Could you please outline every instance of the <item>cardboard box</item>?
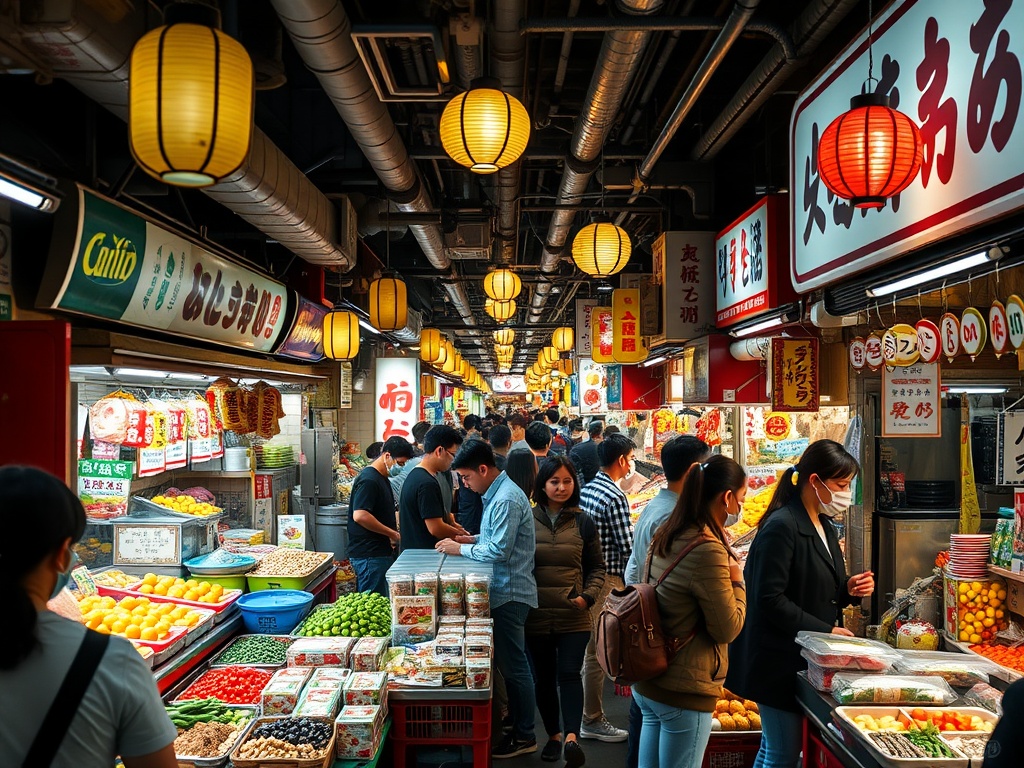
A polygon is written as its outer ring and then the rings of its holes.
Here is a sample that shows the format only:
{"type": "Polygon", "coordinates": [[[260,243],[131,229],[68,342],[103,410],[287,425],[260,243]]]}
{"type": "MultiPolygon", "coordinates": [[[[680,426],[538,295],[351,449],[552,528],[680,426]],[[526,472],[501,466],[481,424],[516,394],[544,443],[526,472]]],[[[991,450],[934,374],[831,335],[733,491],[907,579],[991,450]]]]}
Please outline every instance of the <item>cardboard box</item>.
{"type": "Polygon", "coordinates": [[[352,674],[345,683],[343,701],[345,706],[364,706],[375,705],[386,706],[387,684],[388,676],[386,672],[358,672],[352,674]]]}
{"type": "Polygon", "coordinates": [[[385,713],[381,707],[376,705],[344,706],[335,722],[336,734],[336,754],[338,758],[352,758],[362,760],[371,760],[379,747],[383,730],[385,713]]]}
{"type": "Polygon", "coordinates": [[[309,637],[297,639],[289,648],[287,655],[287,663],[289,667],[349,667],[349,654],[352,647],[355,643],[355,639],[348,637],[309,637]]]}

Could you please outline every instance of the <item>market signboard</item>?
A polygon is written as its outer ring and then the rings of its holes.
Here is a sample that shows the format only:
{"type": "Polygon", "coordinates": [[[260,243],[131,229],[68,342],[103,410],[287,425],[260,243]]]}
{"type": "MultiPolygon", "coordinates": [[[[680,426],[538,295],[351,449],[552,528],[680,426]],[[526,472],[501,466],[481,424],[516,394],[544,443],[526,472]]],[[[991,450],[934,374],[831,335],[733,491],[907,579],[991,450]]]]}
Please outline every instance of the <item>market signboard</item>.
{"type": "Polygon", "coordinates": [[[287,334],[274,354],[311,362],[318,362],[324,358],[323,339],[323,321],[328,311],[325,307],[303,298],[296,292],[292,292],[296,308],[295,317],[287,334]]]}
{"type": "Polygon", "coordinates": [[[611,363],[613,359],[613,316],[611,307],[594,307],[591,314],[591,356],[594,361],[600,363],[611,363]]]}
{"type": "Polygon", "coordinates": [[[58,209],[48,271],[36,305],[96,317],[193,339],[262,352],[272,352],[284,327],[289,292],[285,286],[231,261],[196,242],[161,227],[126,208],[76,184],[77,206],[71,199],[58,209]]]}
{"type": "Polygon", "coordinates": [[[769,225],[769,201],[773,199],[766,197],[745,213],[731,225],[717,235],[715,244],[716,252],[717,281],[716,302],[716,326],[721,327],[732,325],[744,319],[761,313],[770,308],[769,299],[769,271],[766,267],[766,241],[769,225]]]}
{"type": "Polygon", "coordinates": [[[593,313],[598,304],[598,299],[575,299],[576,309],[575,350],[577,357],[592,357],[592,333],[593,313]]]}
{"type": "Polygon", "coordinates": [[[1007,485],[1024,486],[1024,411],[1008,411],[999,415],[999,427],[996,482],[1000,485],[1007,485]]]}
{"type": "Polygon", "coordinates": [[[661,270],[662,306],[663,313],[662,334],[666,342],[684,342],[703,335],[714,328],[714,309],[711,298],[714,283],[715,235],[711,232],[692,232],[674,231],[663,233],[653,244],[654,264],[661,270]]]}
{"type": "Polygon", "coordinates": [[[606,375],[607,367],[590,359],[581,358],[579,362],[580,410],[583,415],[604,413],[609,410],[606,395],[607,380],[606,375]]]}
{"type": "Polygon", "coordinates": [[[126,515],[133,469],[133,462],[95,459],[83,459],[78,461],[78,495],[85,509],[87,519],[110,519],[126,515]]]}
{"type": "Polygon", "coordinates": [[[772,402],[772,410],[782,413],[789,412],[815,412],[819,410],[819,372],[818,339],[773,338],[771,342],[772,368],[773,373],[771,390],[772,402]]]}
{"type": "Polygon", "coordinates": [[[526,393],[527,389],[524,376],[506,374],[492,377],[490,383],[491,388],[495,394],[519,394],[526,393]]]}
{"type": "Polygon", "coordinates": [[[882,436],[891,438],[906,437],[941,437],[941,390],[940,369],[938,363],[919,363],[909,366],[883,367],[882,396],[882,436]]]}
{"type": "Polygon", "coordinates": [[[790,127],[790,267],[793,286],[802,294],[884,263],[911,250],[993,219],[1024,205],[1024,126],[1021,118],[1024,2],[927,2],[923,0],[896,0],[876,19],[872,43],[878,93],[889,95],[891,106],[906,114],[921,127],[925,159],[917,179],[882,209],[857,211],[828,191],[817,172],[817,146],[822,133],[832,120],[849,109],[849,99],[860,92],[868,66],[869,49],[866,28],[801,95],[795,104],[790,127]]]}
{"type": "Polygon", "coordinates": [[[642,333],[640,301],[640,290],[636,288],[624,288],[613,290],[612,320],[613,336],[612,357],[616,363],[634,364],[643,361],[648,356],[642,333]]]}
{"type": "Polygon", "coordinates": [[[420,375],[419,368],[419,360],[414,358],[378,358],[376,362],[375,389],[375,438],[384,441],[393,436],[401,436],[411,443],[416,442],[410,430],[417,419],[418,413],[420,375]]]}
{"type": "Polygon", "coordinates": [[[607,406],[608,410],[622,410],[623,404],[622,365],[610,365],[606,367],[606,382],[607,380],[606,392],[607,406]]]}

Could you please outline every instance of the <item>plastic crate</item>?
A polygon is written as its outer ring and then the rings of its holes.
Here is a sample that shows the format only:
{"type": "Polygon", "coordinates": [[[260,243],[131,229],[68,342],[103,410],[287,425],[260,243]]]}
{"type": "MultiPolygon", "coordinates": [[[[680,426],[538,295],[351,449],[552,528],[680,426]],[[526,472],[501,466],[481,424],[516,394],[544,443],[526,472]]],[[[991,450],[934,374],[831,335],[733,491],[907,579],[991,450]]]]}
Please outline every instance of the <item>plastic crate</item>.
{"type": "Polygon", "coordinates": [[[492,717],[490,700],[476,701],[398,701],[391,699],[388,703],[392,719],[391,740],[394,753],[394,768],[406,768],[409,747],[429,745],[464,745],[473,748],[473,766],[490,766],[492,717]]]}
{"type": "Polygon", "coordinates": [[[761,732],[749,732],[741,734],[729,734],[721,732],[713,732],[709,740],[702,763],[702,768],[752,768],[759,750],[761,741],[761,732]]]}

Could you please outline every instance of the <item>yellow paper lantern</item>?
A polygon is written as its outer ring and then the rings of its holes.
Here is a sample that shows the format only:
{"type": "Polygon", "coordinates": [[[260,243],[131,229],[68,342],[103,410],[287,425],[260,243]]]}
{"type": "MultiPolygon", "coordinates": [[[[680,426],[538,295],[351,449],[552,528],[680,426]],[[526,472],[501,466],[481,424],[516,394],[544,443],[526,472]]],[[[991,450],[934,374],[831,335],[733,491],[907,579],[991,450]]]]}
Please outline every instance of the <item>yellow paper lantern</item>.
{"type": "Polygon", "coordinates": [[[496,301],[507,301],[516,298],[521,291],[521,278],[509,269],[499,269],[489,272],[485,277],[483,283],[484,292],[487,296],[496,301]]]}
{"type": "Polygon", "coordinates": [[[571,376],[574,372],[574,366],[571,359],[558,360],[557,369],[560,374],[566,376],[571,376]]]}
{"type": "Polygon", "coordinates": [[[422,374],[420,383],[421,395],[424,397],[432,397],[436,396],[436,379],[432,376],[428,374],[422,374]]]}
{"type": "Polygon", "coordinates": [[[446,348],[447,356],[442,365],[442,371],[447,374],[455,374],[458,370],[458,355],[454,348],[450,342],[446,342],[446,348]]]}
{"type": "Polygon", "coordinates": [[[465,380],[470,377],[470,365],[468,361],[463,358],[460,363],[458,374],[461,379],[465,380]]]}
{"type": "Polygon", "coordinates": [[[545,374],[545,370],[541,367],[539,363],[534,363],[531,369],[531,373],[538,379],[545,374]]]}
{"type": "Polygon", "coordinates": [[[475,87],[454,97],[445,107],[439,125],[440,138],[445,151],[457,163],[481,174],[490,174],[513,163],[523,154],[530,136],[530,118],[524,106],[515,98],[495,88],[475,87]]]}
{"type": "Polygon", "coordinates": [[[326,313],[323,323],[323,335],[324,353],[328,358],[336,360],[349,360],[354,358],[358,355],[360,344],[360,329],[358,316],[353,312],[341,310],[326,313]]]}
{"type": "Polygon", "coordinates": [[[497,321],[502,322],[506,321],[515,315],[517,308],[516,302],[512,299],[507,301],[494,301],[492,307],[492,315],[497,321]]]}
{"type": "Polygon", "coordinates": [[[617,273],[625,267],[631,255],[631,242],[628,234],[621,228],[611,223],[604,222],[587,225],[577,233],[572,246],[573,261],[580,270],[593,277],[606,277],[617,273]]]}
{"type": "Polygon", "coordinates": [[[495,343],[499,345],[509,345],[513,344],[515,337],[515,332],[511,329],[505,328],[493,332],[492,336],[495,343]]]}
{"type": "Polygon", "coordinates": [[[430,328],[426,328],[421,331],[420,340],[420,358],[423,362],[432,363],[442,362],[446,354],[443,343],[443,338],[439,330],[430,328]]]}
{"type": "Polygon", "coordinates": [[[553,367],[559,360],[559,351],[553,346],[546,346],[541,350],[541,354],[546,364],[553,367]]]}
{"type": "Polygon", "coordinates": [[[369,313],[371,325],[379,331],[393,331],[402,329],[407,325],[408,317],[407,286],[401,279],[391,276],[385,276],[375,280],[370,284],[369,293],[369,313]]]}
{"type": "Polygon", "coordinates": [[[570,327],[559,327],[554,332],[552,338],[552,345],[560,352],[568,352],[572,350],[574,345],[574,329],[570,327]]]}
{"type": "Polygon", "coordinates": [[[500,357],[509,357],[513,355],[515,350],[514,345],[508,344],[510,345],[495,345],[495,351],[496,355],[500,357]]]}
{"type": "Polygon", "coordinates": [[[254,81],[252,61],[242,44],[217,29],[220,16],[212,9],[199,10],[212,24],[178,23],[173,16],[195,16],[195,9],[174,10],[168,9],[168,24],[148,32],[135,43],[129,61],[129,134],[131,154],[144,172],[166,183],[186,187],[208,187],[235,173],[245,162],[250,150],[253,126],[254,81]]]}
{"type": "Polygon", "coordinates": [[[494,300],[490,298],[486,298],[484,308],[486,313],[493,318],[494,316],[494,300]]]}

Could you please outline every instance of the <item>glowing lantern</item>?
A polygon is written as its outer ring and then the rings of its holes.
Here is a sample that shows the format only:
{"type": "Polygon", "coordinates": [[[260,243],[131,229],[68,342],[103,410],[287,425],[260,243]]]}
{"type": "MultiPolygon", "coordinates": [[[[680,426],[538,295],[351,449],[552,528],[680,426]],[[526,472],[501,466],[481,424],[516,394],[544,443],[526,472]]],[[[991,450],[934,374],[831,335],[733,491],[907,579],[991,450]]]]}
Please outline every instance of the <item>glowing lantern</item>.
{"type": "Polygon", "coordinates": [[[481,174],[493,173],[515,162],[525,150],[530,134],[530,119],[525,107],[515,98],[495,88],[473,87],[472,89],[456,96],[447,104],[442,114],[439,126],[441,142],[448,155],[457,163],[481,174]]]}
{"type": "Polygon", "coordinates": [[[631,242],[628,234],[621,228],[611,223],[603,222],[588,225],[578,232],[572,244],[572,259],[580,270],[593,277],[604,277],[615,274],[623,269],[628,262],[631,254],[631,242]]]}
{"type": "Polygon", "coordinates": [[[369,313],[371,325],[379,331],[393,331],[402,329],[407,325],[408,319],[407,311],[408,307],[406,284],[401,280],[392,276],[385,276],[375,280],[370,284],[369,293],[369,313]]]}
{"type": "Polygon", "coordinates": [[[358,355],[360,343],[360,329],[358,316],[353,312],[341,310],[326,313],[323,323],[323,335],[324,353],[328,358],[336,360],[350,360],[358,355]]]}
{"type": "Polygon", "coordinates": [[[420,359],[425,362],[430,363],[434,363],[443,362],[446,352],[443,343],[443,338],[439,330],[430,328],[426,328],[421,331],[420,340],[420,359]]]}
{"type": "Polygon", "coordinates": [[[495,331],[492,334],[494,342],[499,345],[509,345],[513,344],[515,338],[515,334],[514,330],[506,328],[495,331]]]}
{"type": "Polygon", "coordinates": [[[542,349],[541,352],[543,359],[548,366],[553,366],[559,361],[559,351],[553,346],[547,346],[542,349]]]}
{"type": "Polygon", "coordinates": [[[507,301],[516,298],[521,291],[521,278],[509,269],[499,269],[489,272],[485,277],[483,283],[484,292],[487,296],[496,301],[507,301]]]}
{"type": "Polygon", "coordinates": [[[494,301],[492,305],[492,315],[497,321],[502,322],[506,321],[515,315],[517,308],[515,300],[509,300],[507,301],[494,301]]]}
{"type": "Polygon", "coordinates": [[[574,330],[570,327],[559,327],[554,332],[552,338],[552,344],[557,351],[562,352],[567,352],[571,351],[574,345],[574,330]]]}

